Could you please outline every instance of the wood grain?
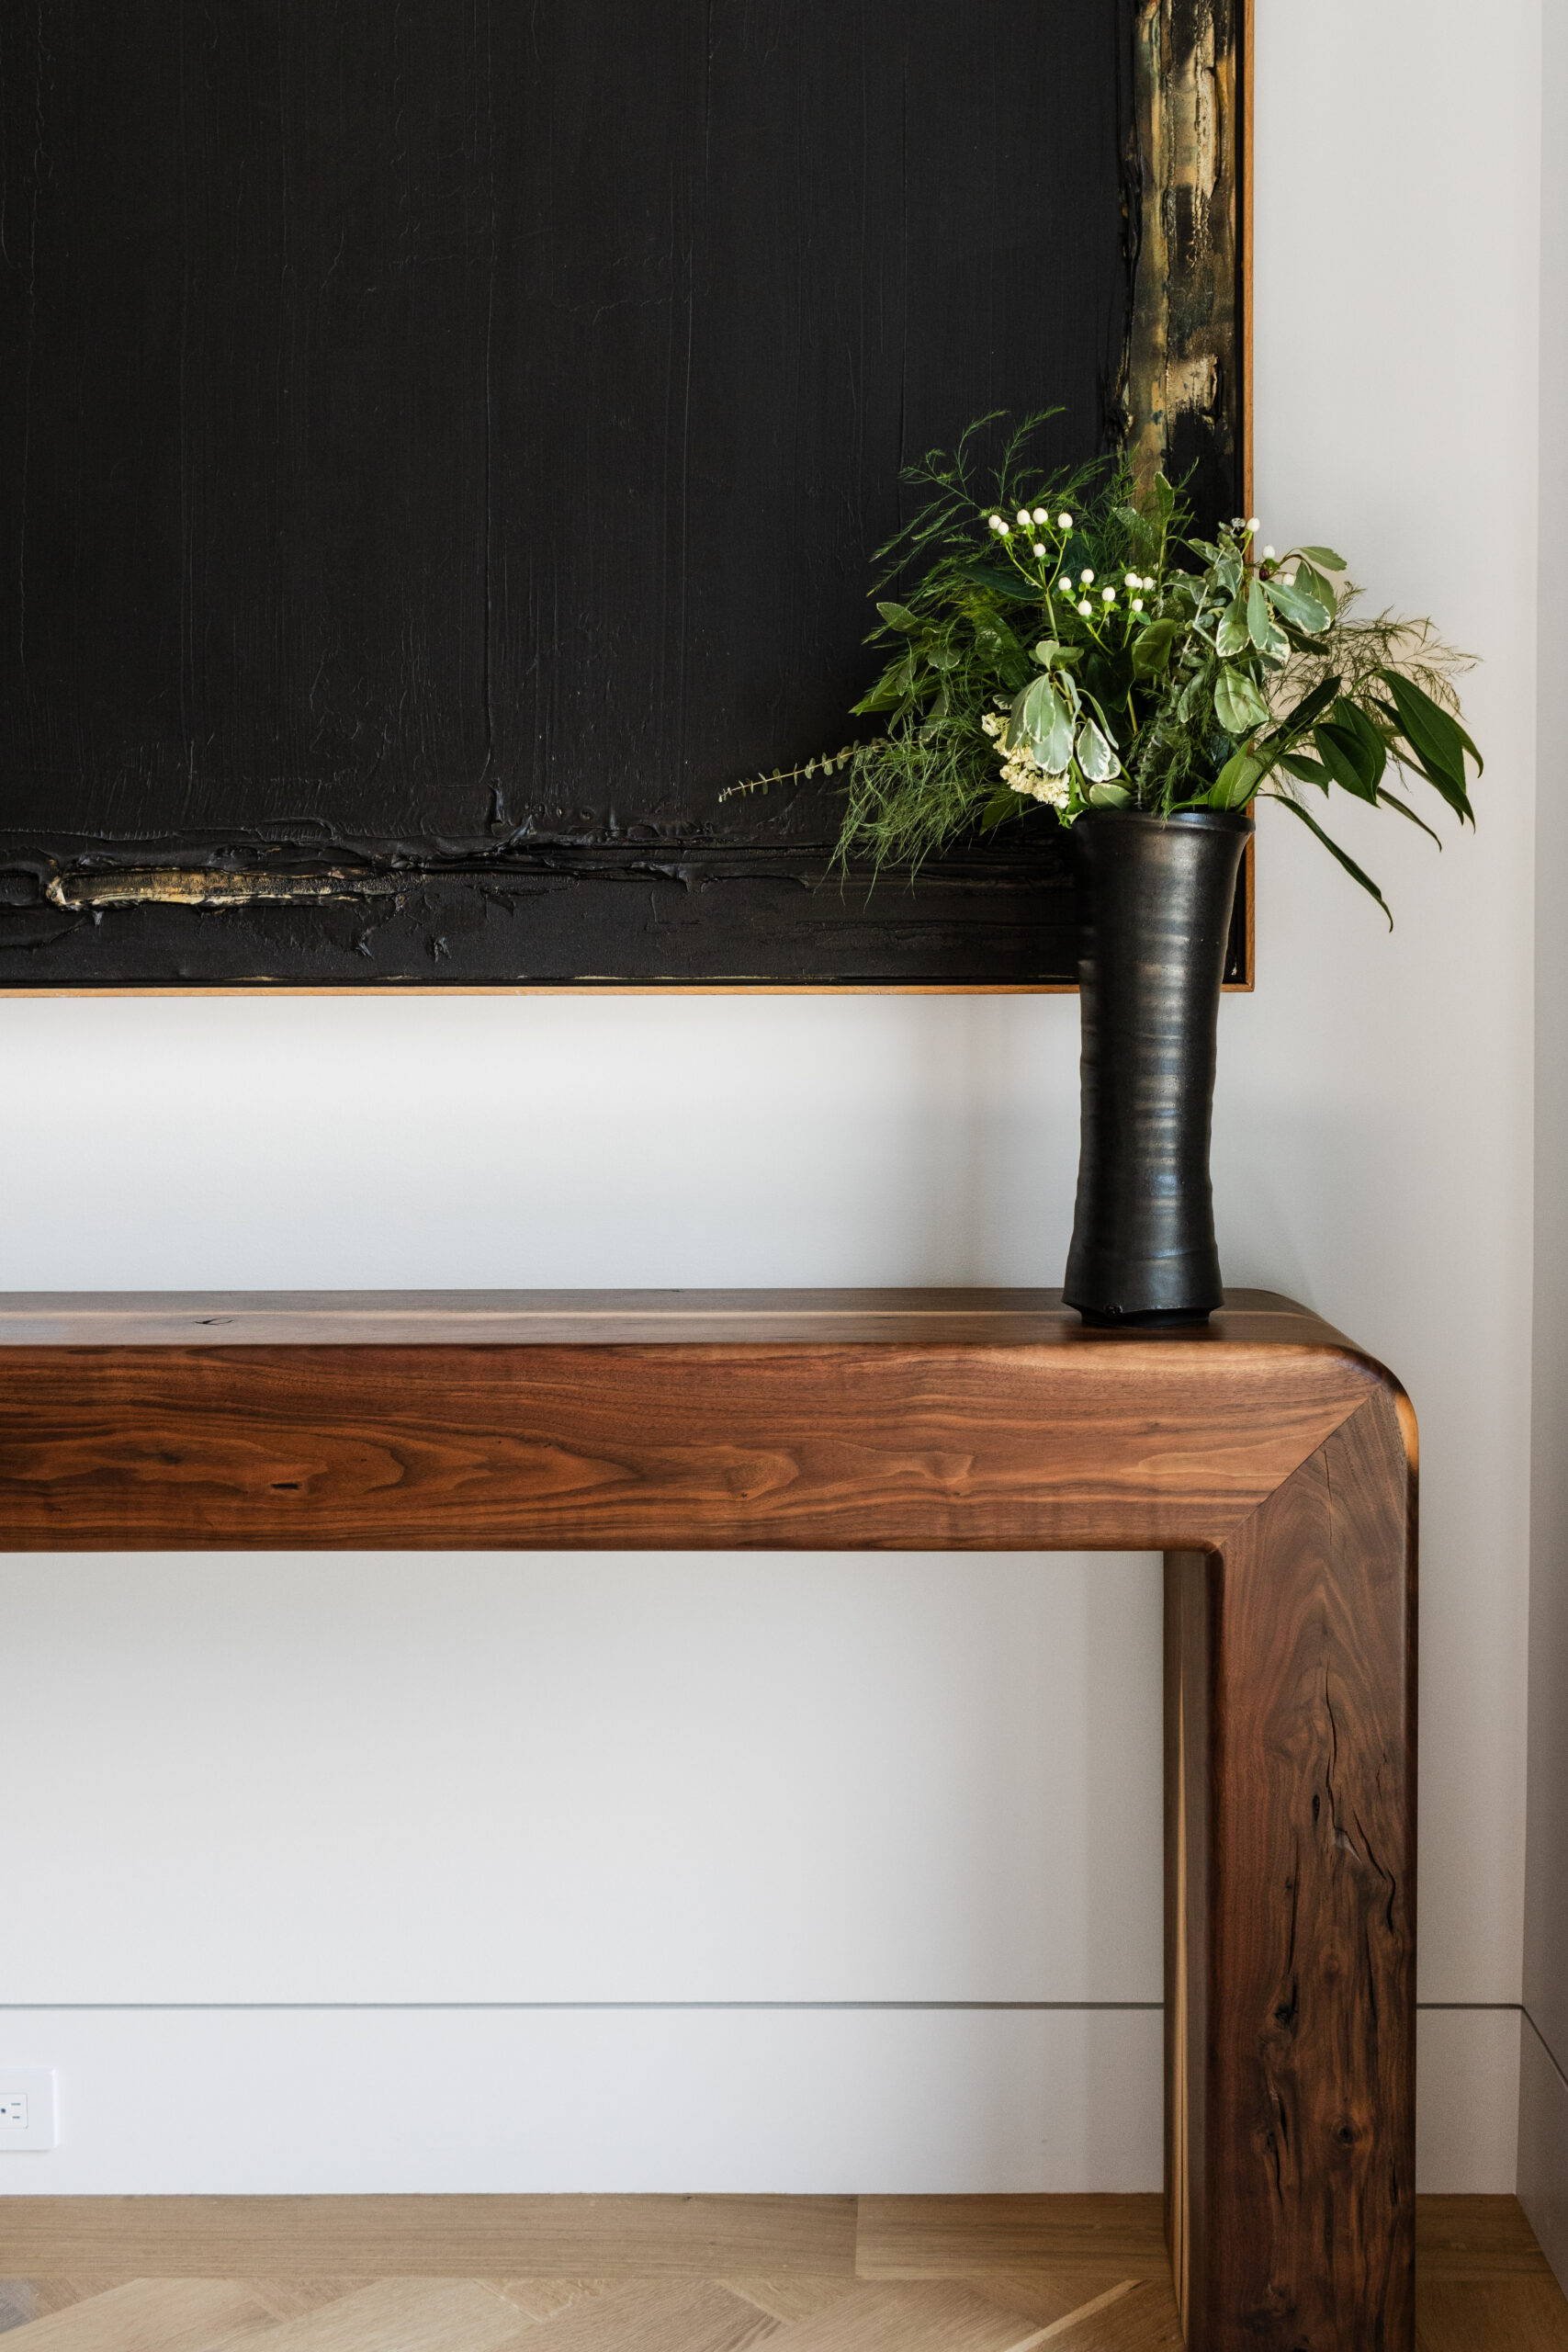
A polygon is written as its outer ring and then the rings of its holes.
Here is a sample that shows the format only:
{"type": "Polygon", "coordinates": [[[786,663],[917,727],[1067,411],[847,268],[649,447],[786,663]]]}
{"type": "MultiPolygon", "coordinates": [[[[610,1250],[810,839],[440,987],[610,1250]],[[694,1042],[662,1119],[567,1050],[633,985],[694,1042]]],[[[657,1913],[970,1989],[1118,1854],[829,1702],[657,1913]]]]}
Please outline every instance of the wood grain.
{"type": "Polygon", "coordinates": [[[1506,2352],[1568,2352],[1568,2304],[1554,2278],[1514,2277],[1474,2281],[1417,2280],[1416,2352],[1478,2352],[1478,2347],[1506,2347],[1506,2352]]]}
{"type": "Polygon", "coordinates": [[[119,1330],[152,1322],[154,1340],[81,1339],[115,1322],[110,1311],[13,1301],[0,1348],[0,1539],[10,1549],[344,1546],[573,1548],[1149,1548],[1214,1541],[1250,1514],[1387,1375],[1337,1332],[1266,1296],[1189,1337],[1092,1333],[1049,1295],[931,1295],[903,1312],[870,1295],[836,1314],[818,1295],[688,1295],[676,1306],[644,1301],[355,1309],[299,1301],[204,1308],[217,1344],[171,1344],[180,1307],[146,1302],[120,1311],[119,1330]],[[251,1345],[248,1333],[272,1323],[290,1339],[251,1345]]]}
{"type": "Polygon", "coordinates": [[[1208,2039],[1211,2000],[1206,1901],[1211,1877],[1210,1752],[1213,1695],[1210,1557],[1205,1553],[1168,1551],[1165,1556],[1164,1641],[1165,1659],[1165,1807],[1164,2029],[1166,2086],[1165,2230],[1179,2311],[1190,2313],[1192,2275],[1206,2260],[1207,2208],[1195,2193],[1191,2168],[1205,2142],[1208,2039]]]}
{"type": "Polygon", "coordinates": [[[488,2196],[0,2198],[0,2240],[8,2269],[49,2275],[133,2270],[138,2276],[210,2277],[548,2276],[552,2277],[704,2276],[787,2268],[853,2277],[856,2211],[852,2197],[586,2196],[488,2196]]]}
{"type": "MultiPolygon", "coordinates": [[[[652,2244],[647,2200],[598,2199],[606,2276],[310,2278],[298,2273],[265,2279],[141,2278],[128,2285],[108,2276],[0,2278],[0,2331],[14,2333],[17,2352],[45,2345],[53,2352],[426,2352],[490,2344],[521,2319],[523,2352],[696,2352],[696,2347],[764,2343],[776,2352],[951,2352],[966,2341],[991,2346],[1000,2335],[1013,2352],[1173,2352],[1181,2338],[1169,2280],[1161,2270],[1156,2200],[1100,2199],[1089,2217],[1082,2199],[948,2199],[863,2200],[868,2253],[890,2227],[906,2278],[857,2283],[852,2272],[803,2269],[785,2257],[765,2280],[658,2271],[628,2278],[624,2259],[652,2244]],[[989,2245],[1079,2246],[1089,2220],[1100,2268],[1086,2273],[1038,2254],[1024,2267],[972,2273],[941,2268],[944,2245],[961,2263],[989,2245]],[[624,2207],[628,2228],[617,2243],[613,2219],[624,2207]]],[[[1568,2352],[1568,2306],[1513,2198],[1417,2199],[1417,2352],[1568,2352]]],[[[474,2243],[470,2199],[431,2199],[438,2213],[453,2207],[453,2242],[474,2243]]],[[[375,2236],[374,2211],[386,2201],[368,2198],[343,2241],[361,2250],[375,2236]]],[[[671,2200],[662,2219],[671,2251],[690,2254],[687,2220],[671,2200]]],[[[313,2232],[311,2249],[332,2257],[331,2232],[313,2232]]],[[[154,2222],[144,2251],[155,2259],[164,2241],[154,2222]]],[[[230,2242],[238,2234],[232,2211],[220,2223],[230,2242]]],[[[395,2263],[395,2223],[383,2235],[395,2263]]],[[[420,2234],[431,2245],[435,2215],[420,2234]]],[[[809,2252],[812,2228],[795,2233],[809,2252]]]]}
{"type": "Polygon", "coordinates": [[[1428,2280],[1450,2278],[1473,2279],[1496,2276],[1551,2276],[1549,2266],[1517,2198],[1506,2195],[1421,2195],[1416,2199],[1416,2245],[1418,2272],[1428,2280]]]}
{"type": "Polygon", "coordinates": [[[965,2197],[862,2197],[859,2200],[854,2268],[862,2278],[910,2278],[1032,2269],[1068,2269],[1077,2276],[1122,2279],[1131,2275],[1162,2276],[1166,2268],[1160,2199],[1155,2195],[979,2195],[965,2197]]]}
{"type": "MultiPolygon", "coordinates": [[[[715,2280],[699,2278],[673,2281],[619,2282],[596,2294],[577,2299],[539,2322],[527,2322],[522,2335],[506,2337],[506,2344],[524,2343],[537,2352],[600,2352],[619,2341],[642,2352],[740,2352],[775,2335],[778,2325],[768,2315],[715,2280]]],[[[342,2352],[360,2352],[362,2339],[344,2339],[342,2352]]],[[[433,2352],[446,2352],[438,2335],[433,2339],[433,2352]]],[[[295,2352],[292,2346],[280,2345],[277,2352],[295,2352]]],[[[314,2346],[300,2346],[299,2352],[314,2352],[314,2346]]]]}
{"type": "Polygon", "coordinates": [[[160,2280],[137,2278],[32,2320],[15,2332],[20,2352],[213,2352],[214,2346],[277,2338],[273,2315],[247,2281],[200,2278],[160,2280]]]}
{"type": "MultiPolygon", "coordinates": [[[[493,2288],[476,2279],[392,2278],[378,2281],[273,2325],[249,2347],[242,2337],[240,2352],[367,2352],[367,2347],[385,2346],[399,2352],[516,2352],[536,2332],[516,2305],[493,2288]]],[[[741,2352],[742,2338],[721,2339],[716,2335],[707,2339],[694,2335],[692,2352],[741,2352]]]]}
{"type": "Polygon", "coordinates": [[[815,2313],[786,2323],[769,2340],[774,2352],[1020,2352],[1039,2340],[1041,2329],[1028,2315],[1008,2310],[967,2286],[953,2280],[934,2280],[917,2285],[910,2283],[861,2284],[815,2313]]]}
{"type": "MultiPolygon", "coordinates": [[[[378,1345],[423,1342],[445,1345],[684,1345],[814,1340],[873,1343],[937,1341],[1089,1348],[1148,1345],[1133,1335],[1089,1330],[1055,1288],[919,1287],[916,1288],[664,1289],[22,1292],[0,1294],[0,1346],[130,1346],[378,1345]]],[[[1232,1290],[1209,1323],[1160,1338],[1157,1348],[1285,1347],[1338,1350],[1370,1364],[1364,1351],[1307,1309],[1275,1292],[1232,1290]]]]}
{"type": "Polygon", "coordinates": [[[1208,2352],[1238,2352],[1259,2344],[1407,2347],[1413,2343],[1415,1996],[1415,1724],[1414,1487],[1393,1399],[1371,1396],[1208,1562],[1179,1565],[1194,1673],[1186,1729],[1201,1724],[1206,1852],[1187,1851],[1185,1907],[1175,1927],[1189,1956],[1188,2082],[1179,2274],[1189,2338],[1208,2352]]]}
{"type": "MultiPolygon", "coordinates": [[[[17,1298],[0,1303],[0,1539],[9,1549],[264,1547],[1158,1549],[1167,1552],[1168,2231],[1191,2352],[1413,2352],[1415,1429],[1399,1385],[1364,1351],[1287,1300],[1244,1293],[1201,1329],[1149,1334],[1089,1331],[1050,1292],[955,1292],[17,1298]]],[[[1007,2272],[1043,2257],[1123,2280],[1125,2213],[1111,2200],[1080,2199],[1073,2244],[1067,2206],[986,2198],[968,2201],[965,2259],[933,2243],[919,2200],[864,2200],[857,2226],[863,2278],[1007,2272]]],[[[516,2241],[462,2266],[490,2274],[603,2275],[590,2199],[573,2233],[553,2200],[508,2199],[516,2241]]],[[[707,2268],[719,2233],[733,2274],[776,2270],[761,2206],[687,2199],[689,2230],[707,2268]]],[[[847,2268],[851,2208],[822,2201],[818,2269],[847,2268]]],[[[89,2257],[68,2249],[32,2267],[67,2273],[89,2257]]],[[[222,2271],[278,2269],[264,2248],[222,2271]]],[[[376,2267],[365,2247],[315,2269],[376,2267]]],[[[1163,2271],[1150,2199],[1151,2277],[1163,2271]]]]}
{"type": "Polygon", "coordinates": [[[1129,2282],[1125,2288],[1111,2290],[1078,2314],[1071,2315],[1043,2331],[1037,2342],[1043,2352],[1179,2352],[1184,2339],[1169,2284],[1164,2280],[1129,2282]]]}

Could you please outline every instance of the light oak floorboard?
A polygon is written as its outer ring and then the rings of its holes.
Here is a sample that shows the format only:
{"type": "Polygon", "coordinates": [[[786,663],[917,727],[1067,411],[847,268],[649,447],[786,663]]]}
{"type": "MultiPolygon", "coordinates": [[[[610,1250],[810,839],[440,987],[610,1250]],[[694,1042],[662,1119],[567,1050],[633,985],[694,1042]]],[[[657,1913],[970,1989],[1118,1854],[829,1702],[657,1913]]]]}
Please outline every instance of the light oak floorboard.
{"type": "MultiPolygon", "coordinates": [[[[253,2352],[511,2352],[536,2332],[513,2303],[479,2280],[393,2278],[382,2279],[291,2320],[273,2324],[253,2352]]],[[[17,2352],[28,2352],[24,2335],[17,2352]]]]}
{"type": "Polygon", "coordinates": [[[769,2352],[1018,2352],[1039,2338],[1040,2329],[1029,2316],[1006,2310],[955,2280],[860,2284],[824,2311],[782,2327],[771,2340],[769,2352]]]}
{"type": "Polygon", "coordinates": [[[711,2280],[617,2285],[613,2290],[576,2302],[554,2317],[527,2328],[522,2340],[531,2352],[740,2352],[774,2336],[778,2324],[753,2305],[711,2280]]]}
{"type": "Polygon", "coordinates": [[[1493,2275],[1551,2275],[1518,2199],[1508,2195],[1417,2196],[1416,2204],[1417,2272],[1427,2279],[1442,2277],[1472,2278],[1493,2275]]]}
{"type": "Polygon", "coordinates": [[[624,2285],[624,2280],[601,2278],[529,2277],[490,2281],[531,2321],[541,2322],[588,2298],[624,2285]]]}
{"type": "Polygon", "coordinates": [[[359,2277],[330,2279],[254,2279],[246,2282],[274,2317],[281,2321],[296,2318],[378,2283],[374,2278],[359,2277]]]}
{"type": "Polygon", "coordinates": [[[497,2196],[0,2198],[0,2244],[7,2274],[28,2276],[99,2275],[240,2278],[330,2277],[718,2276],[795,2267],[853,2276],[857,2203],[852,2197],[688,2196],[497,2196]]]}
{"type": "Polygon", "coordinates": [[[88,2278],[0,2278],[0,2333],[34,2319],[68,2308],[87,2296],[99,2294],[126,2282],[124,2276],[109,2275],[88,2278]]]}
{"type": "Polygon", "coordinates": [[[1065,2316],[1043,2330],[1037,2341],[1042,2352],[1164,2352],[1164,2347],[1179,2347],[1184,2341],[1169,2280],[1131,2281],[1125,2289],[1108,2289],[1077,2313],[1065,2316]]]}
{"type": "Polygon", "coordinates": [[[856,2271],[863,2278],[904,2278],[1055,2267],[1100,2276],[1106,2283],[1130,2276],[1163,2275],[1168,2266],[1163,2233],[1163,2199],[1154,2195],[862,2197],[856,2240],[856,2271]]]}
{"type": "MultiPolygon", "coordinates": [[[[410,2276],[399,2261],[372,2279],[353,2272],[321,2230],[310,2230],[296,2260],[263,2276],[116,2277],[103,2262],[0,2279],[0,2330],[17,2352],[1178,2352],[1179,2337],[1154,2199],[863,2199],[862,2262],[899,2266],[892,2275],[854,2279],[840,2200],[803,2200],[811,2210],[796,2222],[786,2199],[573,2199],[553,2235],[532,2215],[535,2242],[593,2244],[605,2260],[593,2267],[454,2276],[449,2250],[439,2275],[410,2276]],[[759,2239],[799,2246],[807,2258],[740,2267],[724,2260],[728,2246],[759,2239]],[[665,2267],[637,2278],[625,2269],[663,2225],[665,2267]],[[718,2276],[673,2269],[708,2258],[718,2276]],[[836,2253],[829,2266],[812,2258],[827,2237],[836,2253]]],[[[1568,2352],[1568,2306],[1515,2199],[1425,2199],[1418,2203],[1418,2352],[1568,2352]]],[[[275,2215],[260,2226],[231,2209],[217,2216],[223,2242],[276,2235],[275,2215]]],[[[437,2232],[432,2204],[457,2209],[461,2242],[476,2234],[468,2199],[426,2200],[421,2244],[437,2232]]],[[[110,2233],[124,2251],[124,2200],[113,2200],[110,2233]]]]}
{"type": "Polygon", "coordinates": [[[1416,2301],[1416,2352],[1568,2352],[1568,2304],[1554,2278],[1515,2276],[1475,2280],[1443,2279],[1418,2284],[1416,2301]]]}
{"type": "Polygon", "coordinates": [[[780,2321],[791,2321],[813,2315],[852,2291],[855,2282],[851,2278],[804,2273],[787,2273],[766,2278],[730,2277],[721,2283],[770,2316],[780,2321]]]}
{"type": "Polygon", "coordinates": [[[218,2344],[238,2343],[276,2328],[274,2316],[245,2281],[206,2279],[134,2279],[9,2330],[6,2352],[210,2352],[218,2344]]]}
{"type": "MultiPolygon", "coordinates": [[[[1126,2276],[1109,2284],[1102,2271],[1051,2268],[964,2273],[964,2282],[998,2303],[1029,2316],[1041,2324],[1053,2324],[1081,2312],[1085,2306],[1107,2297],[1124,2294],[1139,2280],[1126,2276]]],[[[1157,2267],[1161,2281],[1168,2276],[1168,2266],[1163,2259],[1157,2267]]]]}

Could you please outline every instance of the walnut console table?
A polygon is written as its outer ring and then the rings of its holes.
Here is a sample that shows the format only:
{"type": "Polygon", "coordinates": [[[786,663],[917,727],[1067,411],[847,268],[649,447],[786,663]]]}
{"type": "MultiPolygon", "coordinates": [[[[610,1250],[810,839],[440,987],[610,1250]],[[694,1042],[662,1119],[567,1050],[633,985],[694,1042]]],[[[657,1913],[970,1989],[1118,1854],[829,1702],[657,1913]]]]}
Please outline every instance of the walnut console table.
{"type": "Polygon", "coordinates": [[[1167,2224],[1190,2352],[1413,2352],[1415,1425],[1401,1389],[1378,1364],[1306,1311],[1267,1293],[1236,1293],[1206,1329],[1156,1336],[1089,1332],[1046,1291],[16,1295],[0,1302],[0,1544],[12,1550],[238,1547],[1159,1549],[1167,1555],[1167,2224]]]}

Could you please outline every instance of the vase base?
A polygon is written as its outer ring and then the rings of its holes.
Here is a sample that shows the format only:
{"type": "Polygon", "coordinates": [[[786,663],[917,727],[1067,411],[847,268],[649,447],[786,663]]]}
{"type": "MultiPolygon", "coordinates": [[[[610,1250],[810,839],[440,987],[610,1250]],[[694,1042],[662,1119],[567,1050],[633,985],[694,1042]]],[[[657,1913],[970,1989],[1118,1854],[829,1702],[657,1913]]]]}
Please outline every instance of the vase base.
{"type": "Polygon", "coordinates": [[[1152,1329],[1187,1328],[1206,1324],[1213,1311],[1210,1307],[1134,1310],[1098,1310],[1079,1306],[1076,1308],[1084,1323],[1093,1328],[1109,1329],[1152,1329]]]}

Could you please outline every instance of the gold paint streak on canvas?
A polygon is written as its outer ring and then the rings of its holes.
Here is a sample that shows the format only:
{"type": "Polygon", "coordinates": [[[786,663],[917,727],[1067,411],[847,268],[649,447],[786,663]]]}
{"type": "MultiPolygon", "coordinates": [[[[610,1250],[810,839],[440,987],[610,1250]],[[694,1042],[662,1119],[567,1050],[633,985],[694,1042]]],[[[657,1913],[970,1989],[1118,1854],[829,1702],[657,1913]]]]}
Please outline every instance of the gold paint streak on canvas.
{"type": "Polygon", "coordinates": [[[299,902],[396,896],[409,889],[416,876],[332,870],[304,875],[206,868],[158,867],[58,875],[47,883],[45,895],[52,903],[73,911],[157,903],[200,907],[231,907],[264,902],[299,902]]]}
{"type": "Polygon", "coordinates": [[[1222,436],[1240,435],[1238,372],[1233,363],[1238,309],[1237,267],[1238,76],[1228,0],[1142,0],[1135,28],[1134,55],[1138,194],[1137,257],[1123,390],[1127,421],[1125,446],[1141,486],[1167,463],[1182,416],[1206,416],[1222,436]]]}

